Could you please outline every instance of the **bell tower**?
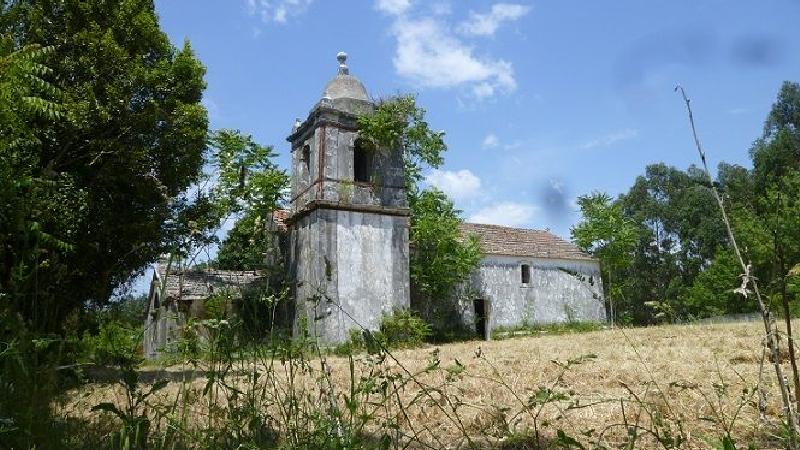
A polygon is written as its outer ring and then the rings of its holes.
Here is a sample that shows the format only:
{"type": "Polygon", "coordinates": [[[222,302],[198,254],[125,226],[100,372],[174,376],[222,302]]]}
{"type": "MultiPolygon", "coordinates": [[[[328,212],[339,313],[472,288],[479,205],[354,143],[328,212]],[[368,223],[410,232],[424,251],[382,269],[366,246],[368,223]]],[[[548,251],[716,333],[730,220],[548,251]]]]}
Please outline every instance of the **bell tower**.
{"type": "Polygon", "coordinates": [[[295,332],[306,331],[324,343],[339,343],[349,339],[349,330],[358,328],[377,329],[382,315],[391,313],[394,308],[409,308],[409,211],[404,184],[402,148],[374,148],[359,137],[358,116],[372,113],[376,108],[360,81],[349,73],[346,53],[337,54],[338,73],[326,86],[319,102],[313,107],[305,121],[297,120],[289,137],[292,157],[291,194],[287,221],[290,232],[289,266],[295,282],[295,332]]]}

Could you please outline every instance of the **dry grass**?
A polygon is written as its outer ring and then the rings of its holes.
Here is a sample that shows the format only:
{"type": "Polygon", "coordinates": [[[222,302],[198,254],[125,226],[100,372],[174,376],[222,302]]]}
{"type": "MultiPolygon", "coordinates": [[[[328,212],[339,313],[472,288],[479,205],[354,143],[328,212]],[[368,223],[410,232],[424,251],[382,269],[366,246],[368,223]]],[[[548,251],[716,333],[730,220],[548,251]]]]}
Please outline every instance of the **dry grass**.
{"type": "MultiPolygon", "coordinates": [[[[553,403],[543,408],[542,417],[550,424],[542,430],[551,437],[558,428],[586,443],[593,439],[580,434],[588,430],[606,430],[605,442],[619,445],[626,433],[624,427],[614,425],[638,423],[646,428],[653,425],[639,405],[620,401],[631,398],[631,391],[649,405],[646,410],[659,413],[675,432],[682,425],[690,448],[711,448],[720,437],[721,426],[708,418],[734,415],[742,402],[742,391],[758,384],[763,332],[759,323],[739,324],[663,326],[622,330],[608,330],[574,334],[519,338],[490,342],[473,341],[436,347],[442,368],[459,362],[466,369],[447,383],[447,370],[425,373],[398,392],[404,407],[384,405],[381,415],[394,417],[406,433],[416,435],[435,446],[464,444],[461,438],[465,430],[474,439],[496,442],[510,431],[529,430],[534,421],[532,413],[527,412],[512,420],[526,400],[541,386],[552,387],[563,392],[574,392],[572,400],[553,403]],[[571,367],[559,382],[560,367],[551,361],[566,361],[592,353],[596,358],[571,367]],[[441,388],[446,395],[428,392],[420,397],[421,386],[441,388]],[[458,420],[453,420],[453,409],[457,410],[458,420]]],[[[756,442],[759,449],[773,445],[755,405],[759,398],[754,395],[745,397],[754,402],[743,407],[732,433],[738,443],[756,442]]],[[[95,384],[77,393],[66,409],[84,416],[90,406],[101,401],[122,401],[120,388],[95,384]]],[[[408,372],[422,371],[429,363],[434,346],[418,349],[397,351],[392,354],[408,372]]],[[[767,394],[766,411],[768,419],[778,417],[780,405],[773,372],[767,366],[763,372],[763,385],[767,394]]],[[[346,393],[350,382],[347,358],[328,357],[335,389],[346,393]]],[[[187,383],[173,383],[160,395],[164,402],[175,401],[181,390],[200,391],[206,382],[200,378],[187,383]]],[[[310,392],[320,392],[313,374],[295,382],[310,392]]],[[[403,373],[397,362],[388,359],[383,366],[388,372],[403,373]]],[[[190,405],[197,418],[204,417],[202,400],[190,405]]],[[[362,374],[367,368],[361,355],[355,369],[362,374]]],[[[647,448],[655,442],[646,438],[638,448],[647,448]]],[[[252,368],[254,363],[243,363],[239,369],[252,368]]],[[[276,363],[278,373],[287,367],[276,363]]]]}

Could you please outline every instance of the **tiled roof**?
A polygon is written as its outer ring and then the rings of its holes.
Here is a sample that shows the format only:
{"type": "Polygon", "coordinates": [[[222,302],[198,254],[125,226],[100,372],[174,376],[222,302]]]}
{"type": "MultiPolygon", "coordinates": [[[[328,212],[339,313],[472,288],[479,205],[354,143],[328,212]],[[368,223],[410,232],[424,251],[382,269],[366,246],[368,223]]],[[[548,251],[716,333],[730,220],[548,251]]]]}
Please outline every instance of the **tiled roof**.
{"type": "Polygon", "coordinates": [[[579,259],[592,260],[592,256],[583,252],[575,245],[562,239],[548,231],[507,227],[495,225],[470,223],[461,223],[460,229],[463,234],[473,234],[477,236],[481,245],[484,254],[493,255],[524,256],[542,258],[579,259]]]}
{"type": "MultiPolygon", "coordinates": [[[[243,289],[256,284],[262,280],[262,274],[256,271],[234,271],[203,269],[187,269],[189,270],[171,272],[166,281],[166,297],[188,301],[200,300],[208,298],[212,294],[223,289],[228,289],[237,297],[243,289]]],[[[159,273],[159,279],[164,279],[165,266],[160,264],[157,269],[159,273]]]]}

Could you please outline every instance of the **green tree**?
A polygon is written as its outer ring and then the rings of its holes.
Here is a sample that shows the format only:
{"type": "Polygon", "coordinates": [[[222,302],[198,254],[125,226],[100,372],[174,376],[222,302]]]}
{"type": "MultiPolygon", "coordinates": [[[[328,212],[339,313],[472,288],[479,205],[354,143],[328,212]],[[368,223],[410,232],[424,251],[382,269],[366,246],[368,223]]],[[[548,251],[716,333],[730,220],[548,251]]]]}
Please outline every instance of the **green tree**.
{"type": "Polygon", "coordinates": [[[419,192],[411,204],[412,214],[411,218],[410,239],[412,250],[410,256],[410,275],[413,289],[422,301],[416,306],[420,311],[424,319],[436,324],[438,328],[450,328],[454,325],[450,322],[455,315],[454,288],[476,268],[481,256],[480,246],[475,236],[463,236],[458,228],[462,220],[459,212],[443,192],[433,189],[427,189],[419,192]]]}
{"type": "Polygon", "coordinates": [[[682,296],[681,301],[692,314],[697,317],[710,317],[720,315],[755,311],[758,307],[753,297],[743,299],[741,295],[735,292],[735,288],[741,286],[741,268],[737,259],[730,249],[721,249],[706,268],[695,278],[694,282],[682,296]]]}
{"type": "Polygon", "coordinates": [[[578,203],[583,217],[581,222],[571,228],[571,238],[578,246],[601,260],[601,274],[603,278],[609,313],[612,323],[620,313],[620,306],[624,313],[628,308],[623,287],[624,273],[631,265],[633,261],[632,253],[638,241],[639,228],[623,214],[621,202],[614,202],[608,194],[599,192],[578,197],[578,203]],[[615,308],[615,303],[622,305],[615,308]]]}
{"type": "Polygon", "coordinates": [[[64,120],[42,117],[31,120],[31,140],[37,143],[24,154],[31,178],[43,180],[58,196],[49,196],[30,187],[3,193],[28,206],[23,214],[41,233],[34,244],[28,237],[2,232],[4,256],[0,262],[0,278],[3,291],[13,292],[12,304],[30,326],[43,331],[59,331],[67,314],[88,302],[105,303],[114,290],[170,246],[166,243],[168,220],[182,204],[173,200],[198,178],[206,147],[207,114],[200,102],[204,86],[204,70],[187,43],[177,51],[162,32],[151,0],[129,0],[89,2],[73,0],[56,1],[11,0],[1,3],[0,33],[5,33],[15,45],[53,48],[41,58],[49,73],[37,74],[57,87],[64,120]],[[51,236],[75,251],[41,251],[44,236],[51,236]]]}
{"type": "MultiPolygon", "coordinates": [[[[198,240],[203,245],[215,240],[219,228],[227,220],[235,216],[236,222],[220,245],[216,259],[211,264],[220,269],[233,270],[253,270],[266,268],[268,252],[278,260],[279,233],[273,218],[273,212],[280,207],[283,190],[287,187],[289,180],[285,172],[273,162],[276,155],[272,147],[258,144],[249,136],[237,130],[220,130],[212,133],[208,166],[212,169],[206,176],[214,186],[197,194],[196,206],[201,206],[200,212],[192,223],[207,238],[198,240]]],[[[181,256],[185,256],[192,243],[187,241],[184,250],[179,252],[181,256]]]]}
{"type": "Polygon", "coordinates": [[[375,112],[371,114],[360,116],[358,122],[361,136],[365,137],[377,147],[386,147],[393,148],[399,145],[403,152],[407,194],[410,199],[417,195],[419,190],[419,184],[423,177],[422,173],[425,167],[438,168],[444,161],[443,154],[447,149],[444,139],[445,132],[432,130],[425,119],[426,111],[416,105],[416,97],[409,95],[403,95],[380,102],[375,112]]]}
{"type": "MultiPolygon", "coordinates": [[[[64,120],[64,110],[60,103],[61,93],[49,80],[53,72],[42,61],[54,49],[31,44],[21,45],[9,34],[0,34],[0,237],[0,333],[0,441],[12,448],[28,448],[38,444],[32,436],[42,436],[53,431],[48,420],[51,416],[50,402],[58,390],[51,361],[53,352],[51,343],[28,332],[16,306],[16,301],[35,281],[35,267],[63,257],[74,249],[65,239],[75,228],[80,214],[72,211],[65,198],[76,194],[67,177],[44,178],[34,170],[38,161],[37,151],[41,142],[36,132],[36,124],[64,120]],[[54,231],[42,229],[44,213],[61,215],[63,227],[54,231]]],[[[7,13],[0,2],[0,19],[7,13]]]]}
{"type": "Polygon", "coordinates": [[[753,261],[755,271],[762,286],[766,286],[768,295],[771,301],[780,305],[784,317],[795,388],[795,402],[800,406],[800,374],[796,362],[791,319],[792,305],[797,296],[793,286],[792,268],[800,261],[800,83],[784,82],[765,122],[762,136],[753,145],[750,152],[753,163],[753,182],[755,198],[751,204],[741,206],[745,210],[750,209],[760,220],[756,227],[750,222],[751,228],[759,228],[767,233],[756,234],[761,240],[752,244],[763,251],[761,257],[753,261]]]}

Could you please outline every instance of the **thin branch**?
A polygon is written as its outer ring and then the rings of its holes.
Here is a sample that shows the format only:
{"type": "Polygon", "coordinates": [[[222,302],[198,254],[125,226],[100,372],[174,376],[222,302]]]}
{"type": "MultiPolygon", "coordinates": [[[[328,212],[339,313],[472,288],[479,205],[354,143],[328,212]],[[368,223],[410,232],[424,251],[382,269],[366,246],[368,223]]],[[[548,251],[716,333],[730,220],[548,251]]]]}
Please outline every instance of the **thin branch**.
{"type": "Polygon", "coordinates": [[[734,234],[722,199],[715,185],[706,160],[706,155],[698,137],[689,98],[681,85],[676,85],[675,92],[680,91],[688,112],[689,120],[695,144],[701,159],[704,171],[710,182],[712,192],[719,206],[723,221],[725,225],[731,245],[743,271],[742,278],[742,287],[739,291],[746,297],[748,295],[747,286],[751,285],[756,296],[758,302],[764,325],[767,344],[772,355],[772,359],[784,407],[784,412],[789,432],[789,449],[797,449],[797,422],[789,392],[789,388],[781,367],[776,325],[770,313],[769,307],[763,300],[755,277],[751,275],[751,265],[745,262],[740,251],[734,234]]]}

